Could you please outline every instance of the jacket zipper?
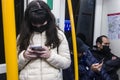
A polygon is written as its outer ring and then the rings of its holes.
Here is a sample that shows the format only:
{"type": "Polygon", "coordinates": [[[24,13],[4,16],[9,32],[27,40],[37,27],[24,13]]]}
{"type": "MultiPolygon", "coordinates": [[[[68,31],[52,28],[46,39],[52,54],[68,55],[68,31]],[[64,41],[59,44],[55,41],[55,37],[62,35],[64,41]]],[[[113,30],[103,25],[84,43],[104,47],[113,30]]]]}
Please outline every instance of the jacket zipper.
{"type": "MultiPolygon", "coordinates": [[[[41,75],[40,73],[41,77],[41,80],[43,80],[42,77],[42,58],[40,58],[40,69],[41,73],[40,71],[41,75]]],[[[41,36],[41,40],[40,41],[42,47],[42,33],[39,35],[41,36]]]]}

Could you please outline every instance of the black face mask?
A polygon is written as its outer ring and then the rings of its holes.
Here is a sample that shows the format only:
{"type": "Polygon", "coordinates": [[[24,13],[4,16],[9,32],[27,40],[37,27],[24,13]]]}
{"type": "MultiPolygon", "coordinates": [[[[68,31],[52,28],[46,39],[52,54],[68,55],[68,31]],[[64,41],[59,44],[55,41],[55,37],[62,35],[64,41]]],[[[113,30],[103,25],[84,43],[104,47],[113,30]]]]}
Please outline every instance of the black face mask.
{"type": "Polygon", "coordinates": [[[109,46],[103,46],[103,49],[100,51],[105,52],[107,53],[110,52],[111,48],[110,50],[109,46]]]}
{"type": "Polygon", "coordinates": [[[44,31],[48,29],[47,23],[46,25],[40,26],[41,27],[32,26],[32,30],[36,32],[42,33],[44,31]]]}

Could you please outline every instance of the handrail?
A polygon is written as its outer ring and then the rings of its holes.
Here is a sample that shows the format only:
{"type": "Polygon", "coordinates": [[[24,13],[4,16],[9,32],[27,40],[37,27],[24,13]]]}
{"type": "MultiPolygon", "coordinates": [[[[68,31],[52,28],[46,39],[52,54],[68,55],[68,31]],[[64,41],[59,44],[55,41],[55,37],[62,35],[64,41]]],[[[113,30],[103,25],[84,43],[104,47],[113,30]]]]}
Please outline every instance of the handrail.
{"type": "Polygon", "coordinates": [[[76,39],[75,29],[74,22],[73,12],[72,7],[71,0],[67,0],[69,12],[71,25],[72,38],[73,46],[74,60],[74,70],[75,74],[74,72],[75,78],[75,80],[79,80],[78,66],[78,61],[77,52],[76,39]]]}
{"type": "Polygon", "coordinates": [[[14,5],[14,0],[1,0],[2,2],[2,13],[3,23],[4,35],[4,39],[5,53],[6,67],[7,76],[7,80],[18,80],[18,68],[17,61],[18,63],[17,58],[17,53],[16,49],[17,51],[16,44],[16,37],[15,20],[14,5]]]}

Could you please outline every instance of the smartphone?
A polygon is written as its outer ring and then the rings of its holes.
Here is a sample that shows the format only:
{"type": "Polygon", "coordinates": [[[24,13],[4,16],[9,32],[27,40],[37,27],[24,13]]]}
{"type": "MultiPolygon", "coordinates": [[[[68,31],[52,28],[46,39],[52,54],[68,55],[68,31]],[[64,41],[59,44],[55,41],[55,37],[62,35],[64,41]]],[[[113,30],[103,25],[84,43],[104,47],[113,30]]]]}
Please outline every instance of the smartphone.
{"type": "Polygon", "coordinates": [[[44,51],[44,47],[43,49],[42,46],[32,46],[30,47],[33,51],[34,50],[44,51]]]}
{"type": "Polygon", "coordinates": [[[99,63],[100,65],[104,60],[104,58],[100,60],[99,63]]]}

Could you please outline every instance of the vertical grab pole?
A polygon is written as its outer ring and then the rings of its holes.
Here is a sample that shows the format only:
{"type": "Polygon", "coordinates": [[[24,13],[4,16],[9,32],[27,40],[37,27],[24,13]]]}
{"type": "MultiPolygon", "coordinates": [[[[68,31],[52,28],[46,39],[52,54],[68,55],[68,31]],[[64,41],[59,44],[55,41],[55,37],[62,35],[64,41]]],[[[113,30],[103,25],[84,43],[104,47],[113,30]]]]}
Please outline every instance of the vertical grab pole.
{"type": "Polygon", "coordinates": [[[18,63],[17,58],[17,53],[16,49],[17,51],[16,44],[16,36],[15,25],[15,21],[14,6],[14,0],[1,0],[2,2],[2,12],[3,22],[4,36],[5,53],[6,66],[7,74],[7,80],[18,80],[18,68],[17,61],[18,63]]]}
{"type": "Polygon", "coordinates": [[[79,77],[78,74],[79,76],[78,71],[78,59],[77,52],[76,39],[75,29],[74,22],[73,12],[72,7],[71,0],[67,0],[69,12],[71,24],[71,29],[72,27],[71,31],[72,29],[71,33],[72,31],[72,38],[73,46],[74,60],[74,67],[75,75],[74,73],[75,77],[75,80],[79,80],[79,77]]]}

